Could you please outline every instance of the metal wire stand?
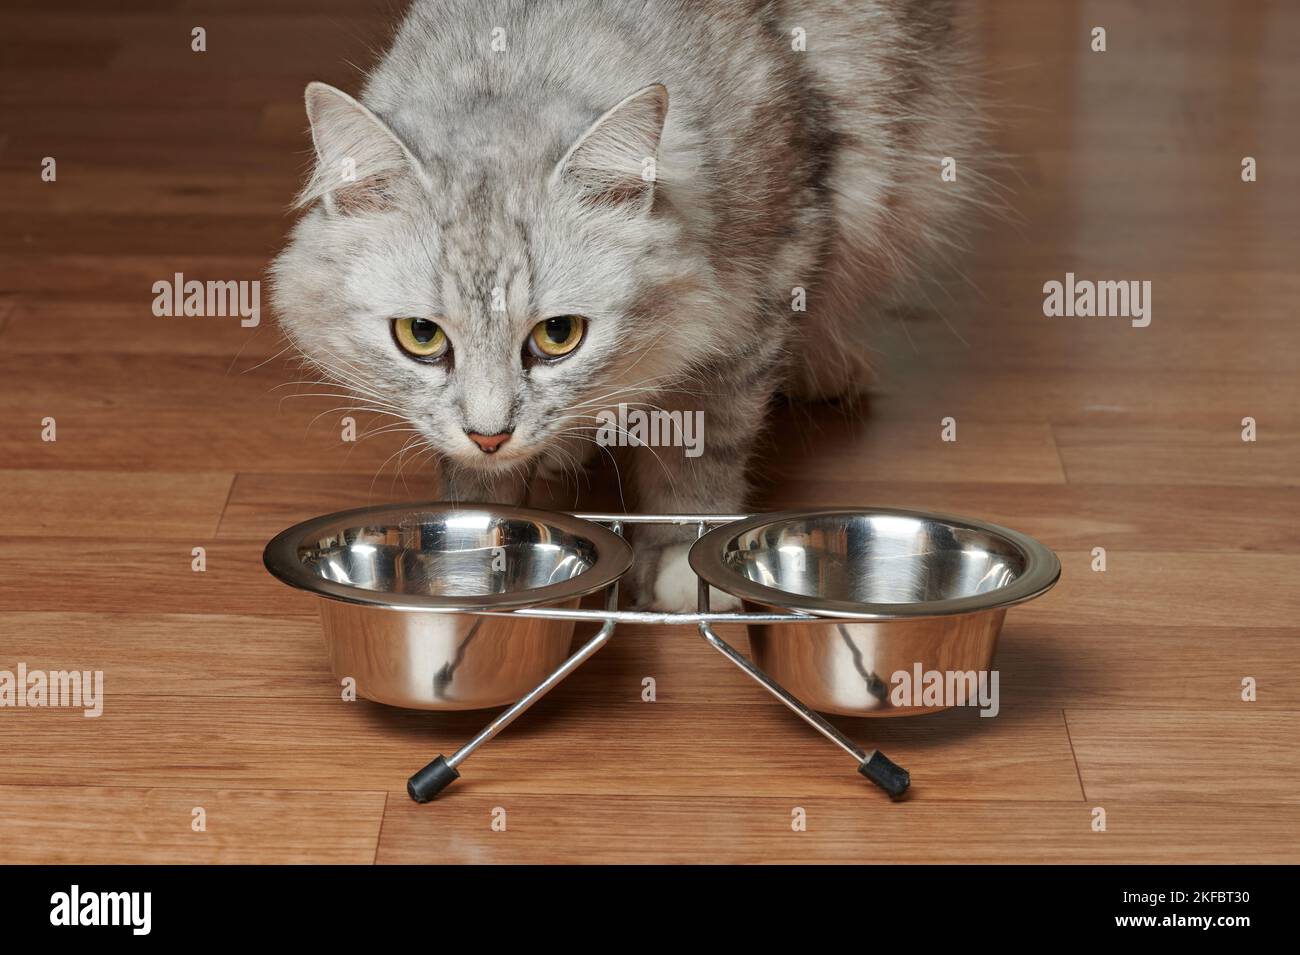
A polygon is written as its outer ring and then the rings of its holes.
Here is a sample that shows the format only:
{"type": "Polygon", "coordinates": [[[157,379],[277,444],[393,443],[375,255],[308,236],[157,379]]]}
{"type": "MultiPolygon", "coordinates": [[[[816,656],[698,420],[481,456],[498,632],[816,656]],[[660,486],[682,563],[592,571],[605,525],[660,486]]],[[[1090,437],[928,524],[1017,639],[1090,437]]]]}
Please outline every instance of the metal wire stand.
{"type": "MultiPolygon", "coordinates": [[[[496,736],[606,644],[619,623],[678,625],[695,625],[706,642],[831,743],[855,759],[858,772],[897,799],[910,787],[910,775],[878,750],[863,750],[819,714],[812,710],[714,632],[713,624],[778,622],[821,619],[809,615],[790,612],[710,612],[708,583],[699,579],[697,613],[673,613],[618,610],[618,582],[606,589],[604,609],[531,608],[487,613],[493,616],[517,616],[601,622],[600,630],[533,689],[503,711],[449,757],[440,755],[408,779],[407,792],[415,802],[428,802],[460,776],[458,767],[481,746],[496,736]]],[[[590,513],[574,513],[575,517],[608,526],[621,536],[627,524],[695,525],[697,540],[710,527],[747,519],[751,515],[641,515],[590,513]]]]}

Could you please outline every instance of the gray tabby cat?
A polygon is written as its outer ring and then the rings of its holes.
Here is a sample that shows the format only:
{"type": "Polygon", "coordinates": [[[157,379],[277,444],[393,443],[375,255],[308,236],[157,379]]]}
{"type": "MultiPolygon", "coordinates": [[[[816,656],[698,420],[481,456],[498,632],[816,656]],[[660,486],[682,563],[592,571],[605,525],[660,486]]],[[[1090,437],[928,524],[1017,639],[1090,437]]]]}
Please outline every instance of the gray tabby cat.
{"type": "MultiPolygon", "coordinates": [[[[379,408],[406,419],[442,457],[446,496],[466,500],[521,501],[531,470],[585,459],[594,449],[598,413],[619,404],[705,412],[707,439],[698,458],[672,448],[636,449],[630,477],[642,512],[731,512],[745,505],[747,458],[775,393],[817,399],[858,393],[867,381],[866,340],[871,318],[948,238],[970,176],[941,182],[942,158],[970,156],[975,125],[945,3],[922,0],[645,0],[417,0],[358,100],[317,82],[305,94],[318,164],[298,201],[309,208],[273,267],[275,306],[291,342],[324,373],[379,408]]],[[[694,607],[696,582],[685,565],[686,537],[645,527],[637,541],[639,602],[670,610],[694,607]]]]}

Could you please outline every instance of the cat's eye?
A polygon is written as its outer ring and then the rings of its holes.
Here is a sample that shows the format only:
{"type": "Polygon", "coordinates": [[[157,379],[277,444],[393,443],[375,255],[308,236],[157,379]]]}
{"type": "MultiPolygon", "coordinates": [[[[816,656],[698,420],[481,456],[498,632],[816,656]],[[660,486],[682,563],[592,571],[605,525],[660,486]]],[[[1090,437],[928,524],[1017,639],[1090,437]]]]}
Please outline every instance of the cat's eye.
{"type": "Polygon", "coordinates": [[[442,358],[449,349],[449,341],[442,327],[428,318],[399,318],[392,322],[392,331],[394,339],[400,348],[409,355],[421,361],[435,361],[442,358]]]}
{"type": "Polygon", "coordinates": [[[535,358],[548,361],[564,357],[574,351],[582,341],[585,331],[585,319],[576,315],[562,315],[546,319],[536,324],[530,334],[528,341],[528,349],[535,358]]]}

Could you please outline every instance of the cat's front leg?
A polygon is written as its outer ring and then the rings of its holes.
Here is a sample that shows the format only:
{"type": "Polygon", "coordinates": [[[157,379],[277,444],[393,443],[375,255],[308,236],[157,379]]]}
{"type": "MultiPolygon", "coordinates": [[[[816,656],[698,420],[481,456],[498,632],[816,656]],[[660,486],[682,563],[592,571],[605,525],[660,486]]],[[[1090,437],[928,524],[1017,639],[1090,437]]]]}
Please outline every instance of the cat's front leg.
{"type": "MultiPolygon", "coordinates": [[[[635,449],[633,479],[637,492],[639,510],[644,513],[742,513],[749,492],[747,465],[772,392],[767,383],[727,395],[710,395],[699,399],[673,402],[669,428],[679,439],[673,444],[635,449]]],[[[697,609],[697,579],[688,564],[688,553],[696,538],[696,526],[641,525],[635,528],[636,561],[630,581],[636,606],[671,612],[689,612],[697,609]]],[[[739,607],[738,599],[713,589],[710,593],[711,610],[730,610],[739,607]]]]}

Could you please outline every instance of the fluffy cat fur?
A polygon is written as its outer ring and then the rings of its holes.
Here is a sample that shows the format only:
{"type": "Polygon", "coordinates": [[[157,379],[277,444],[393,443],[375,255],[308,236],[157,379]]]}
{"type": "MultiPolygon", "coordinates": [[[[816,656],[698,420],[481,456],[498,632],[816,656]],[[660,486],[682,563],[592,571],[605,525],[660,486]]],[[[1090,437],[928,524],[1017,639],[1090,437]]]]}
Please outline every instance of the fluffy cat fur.
{"type": "MultiPolygon", "coordinates": [[[[693,459],[672,448],[638,449],[629,477],[642,512],[735,512],[745,507],[747,459],[774,394],[823,399],[856,393],[867,383],[867,339],[872,317],[950,241],[953,223],[968,200],[977,124],[947,2],[940,0],[645,0],[417,0],[357,99],[318,83],[305,94],[318,162],[298,202],[307,209],[273,268],[275,306],[285,332],[309,362],[378,409],[408,420],[443,460],[444,495],[453,499],[519,502],[532,468],[585,459],[595,448],[596,412],[623,403],[706,412],[705,453],[693,459]],[[565,313],[587,318],[586,338],[573,354],[555,363],[528,362],[522,345],[538,320],[565,313]],[[451,358],[435,366],[412,361],[394,345],[389,322],[408,315],[438,321],[452,340],[451,358]],[[512,430],[512,438],[495,454],[484,454],[466,435],[512,430]],[[956,184],[939,179],[945,155],[964,164],[956,184]],[[793,309],[797,289],[805,290],[806,312],[793,309]]],[[[687,532],[642,527],[634,585],[642,602],[670,610],[694,607],[695,581],[685,564],[687,532]]]]}

